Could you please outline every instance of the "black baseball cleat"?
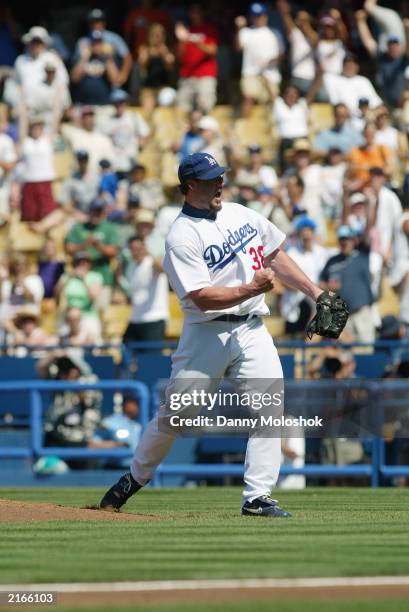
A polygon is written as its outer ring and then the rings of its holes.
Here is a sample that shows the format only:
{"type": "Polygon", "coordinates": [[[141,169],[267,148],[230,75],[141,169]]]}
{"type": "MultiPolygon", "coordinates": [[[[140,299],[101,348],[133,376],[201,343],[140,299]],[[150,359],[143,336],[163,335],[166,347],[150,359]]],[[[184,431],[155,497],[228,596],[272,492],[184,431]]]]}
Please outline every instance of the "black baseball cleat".
{"type": "Polygon", "coordinates": [[[100,503],[99,507],[106,510],[117,511],[126,503],[131,496],[143,487],[135,481],[130,472],[124,474],[117,483],[112,486],[105,494],[100,503]]]}
{"type": "Polygon", "coordinates": [[[285,510],[279,507],[277,500],[273,500],[269,495],[264,495],[257,498],[250,502],[246,501],[242,507],[241,514],[248,516],[257,516],[280,517],[291,517],[291,514],[285,510]]]}

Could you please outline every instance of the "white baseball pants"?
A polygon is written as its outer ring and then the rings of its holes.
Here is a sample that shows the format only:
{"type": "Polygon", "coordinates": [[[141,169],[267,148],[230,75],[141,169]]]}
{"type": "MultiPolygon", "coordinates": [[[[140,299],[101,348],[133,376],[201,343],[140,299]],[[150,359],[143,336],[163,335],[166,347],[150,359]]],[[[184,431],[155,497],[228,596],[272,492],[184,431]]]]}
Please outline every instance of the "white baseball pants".
{"type": "MultiPolygon", "coordinates": [[[[207,379],[213,383],[227,376],[234,384],[234,379],[283,379],[283,373],[277,350],[270,335],[262,322],[257,316],[246,322],[217,322],[185,323],[178,347],[172,358],[172,369],[170,386],[175,378],[199,379],[207,379]]],[[[250,501],[262,495],[270,493],[278,478],[281,458],[281,441],[279,437],[250,437],[248,441],[245,460],[244,489],[243,498],[250,501]]],[[[148,425],[135,452],[131,466],[131,473],[135,480],[142,485],[146,484],[152,477],[156,468],[162,461],[171,448],[175,436],[158,429],[157,414],[148,425]]],[[[217,388],[208,389],[216,393],[217,388]]]]}

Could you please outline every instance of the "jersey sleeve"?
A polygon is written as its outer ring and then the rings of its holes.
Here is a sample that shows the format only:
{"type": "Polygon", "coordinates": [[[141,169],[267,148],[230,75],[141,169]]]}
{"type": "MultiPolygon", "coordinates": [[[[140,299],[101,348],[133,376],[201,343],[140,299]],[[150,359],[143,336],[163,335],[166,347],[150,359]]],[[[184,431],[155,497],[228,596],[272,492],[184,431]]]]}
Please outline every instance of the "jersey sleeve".
{"type": "Polygon", "coordinates": [[[177,295],[181,300],[191,292],[206,287],[211,286],[210,276],[206,265],[201,254],[195,249],[187,245],[170,247],[165,256],[164,263],[164,268],[168,276],[170,284],[177,295]]]}
{"type": "Polygon", "coordinates": [[[268,256],[281,246],[284,241],[286,237],[285,233],[283,232],[277,227],[272,223],[260,215],[259,223],[262,242],[264,249],[264,256],[268,256]]]}

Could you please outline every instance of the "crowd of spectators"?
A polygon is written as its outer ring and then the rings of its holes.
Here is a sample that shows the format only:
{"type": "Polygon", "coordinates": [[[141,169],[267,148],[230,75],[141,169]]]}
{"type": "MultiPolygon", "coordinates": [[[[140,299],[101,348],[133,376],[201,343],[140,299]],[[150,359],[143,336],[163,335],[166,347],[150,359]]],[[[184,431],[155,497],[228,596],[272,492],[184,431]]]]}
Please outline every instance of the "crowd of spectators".
{"type": "MultiPolygon", "coordinates": [[[[287,233],[287,251],[316,282],[340,293],[350,306],[349,339],[371,344],[382,329],[382,315],[394,315],[408,337],[409,305],[408,135],[409,131],[409,16],[370,0],[362,4],[327,2],[314,14],[286,0],[250,4],[242,15],[232,7],[210,12],[199,2],[167,13],[157,2],[143,1],[126,15],[122,30],[111,31],[109,16],[97,7],[84,16],[85,30],[74,44],[36,22],[26,32],[11,10],[2,12],[0,46],[9,52],[0,55],[0,239],[5,246],[0,264],[0,302],[3,343],[34,345],[100,344],[108,339],[102,315],[110,305],[129,304],[131,314],[123,333],[123,341],[164,339],[169,315],[169,288],[161,265],[166,234],[182,205],[176,177],[177,163],[186,153],[206,151],[231,168],[225,179],[224,197],[255,209],[287,233]],[[13,229],[16,225],[43,246],[13,249],[13,229]],[[384,296],[385,279],[398,297],[398,311],[377,307],[384,296]],[[42,317],[52,309],[58,314],[55,329],[42,329],[42,317]],[[64,173],[57,165],[61,156],[70,161],[64,173]]],[[[273,315],[281,318],[283,336],[300,339],[315,306],[303,295],[283,286],[272,303],[273,315]]]]}

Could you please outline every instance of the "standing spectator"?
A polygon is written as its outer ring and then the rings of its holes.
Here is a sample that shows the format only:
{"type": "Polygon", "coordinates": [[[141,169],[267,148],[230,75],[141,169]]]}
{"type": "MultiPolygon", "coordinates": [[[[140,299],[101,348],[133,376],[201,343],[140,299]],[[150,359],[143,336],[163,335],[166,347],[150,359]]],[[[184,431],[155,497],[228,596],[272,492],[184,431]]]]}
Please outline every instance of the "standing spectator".
{"type": "Polygon", "coordinates": [[[278,95],[273,104],[272,116],[280,138],[279,153],[279,166],[282,173],[286,167],[285,152],[292,148],[296,139],[303,138],[308,138],[308,125],[310,97],[305,98],[300,96],[299,90],[293,85],[289,85],[285,89],[282,97],[278,95]]]}
{"type": "Polygon", "coordinates": [[[11,183],[12,185],[12,173],[17,161],[17,152],[12,138],[6,133],[7,125],[6,118],[4,115],[0,116],[0,227],[9,221],[10,213],[11,183]]]}
{"type": "Polygon", "coordinates": [[[389,147],[375,143],[376,127],[375,123],[367,123],[364,129],[363,134],[364,141],[359,147],[355,147],[349,152],[350,173],[351,177],[354,181],[354,189],[361,189],[368,181],[370,177],[370,168],[377,167],[383,168],[386,175],[391,176],[393,169],[393,155],[389,147]]]}
{"type": "Polygon", "coordinates": [[[114,150],[114,168],[120,178],[124,178],[126,173],[128,173],[137,160],[140,149],[144,147],[148,139],[150,133],[150,129],[140,113],[135,113],[129,109],[129,96],[124,90],[116,89],[110,94],[110,102],[115,106],[115,113],[107,121],[104,127],[104,132],[109,136],[112,141],[114,150]]]}
{"type": "Polygon", "coordinates": [[[103,277],[97,272],[91,270],[91,259],[87,252],[77,252],[73,258],[73,265],[72,272],[62,275],[56,288],[56,295],[59,303],[60,309],[66,311],[71,308],[78,308],[81,313],[83,327],[87,329],[95,337],[100,339],[101,331],[101,324],[98,312],[98,302],[101,295],[103,284],[103,277]]]}
{"type": "Polygon", "coordinates": [[[90,206],[88,222],[75,224],[71,229],[66,237],[66,250],[69,255],[74,256],[80,252],[87,252],[92,262],[92,271],[97,272],[102,276],[104,286],[104,290],[101,294],[100,300],[100,307],[105,306],[110,302],[111,291],[114,280],[114,273],[111,265],[115,260],[118,253],[118,238],[116,228],[114,224],[106,220],[106,205],[104,201],[97,199],[90,206]]]}
{"type": "Polygon", "coordinates": [[[348,33],[342,19],[340,12],[335,9],[331,9],[330,14],[321,18],[320,23],[321,35],[316,48],[317,58],[321,68],[324,74],[330,73],[339,75],[342,71],[343,62],[345,55],[345,50],[344,45],[347,41],[348,37],[348,33]]]}
{"type": "Polygon", "coordinates": [[[387,47],[387,41],[389,36],[394,35],[403,41],[405,37],[405,31],[401,16],[395,11],[389,8],[383,7],[378,5],[376,0],[365,0],[364,5],[364,9],[369,16],[374,20],[378,29],[378,36],[379,50],[382,52],[386,51],[387,47]]]}
{"type": "Polygon", "coordinates": [[[129,174],[129,178],[120,182],[117,200],[120,208],[126,208],[126,203],[131,197],[139,200],[140,207],[152,210],[156,210],[162,206],[165,202],[165,198],[161,182],[153,178],[147,178],[146,173],[146,169],[142,164],[135,163],[131,168],[129,174]]]}
{"type": "Polygon", "coordinates": [[[165,239],[156,226],[154,213],[150,210],[144,209],[139,209],[134,216],[134,221],[137,235],[141,238],[148,251],[151,256],[160,261],[162,261],[165,254],[165,239]]]}
{"type": "Polygon", "coordinates": [[[190,27],[186,28],[183,23],[178,22],[175,27],[175,35],[178,41],[177,54],[180,64],[180,77],[178,87],[178,104],[183,111],[190,111],[195,105],[207,113],[211,111],[216,103],[217,72],[218,68],[217,61],[218,37],[215,25],[205,22],[202,5],[195,3],[190,6],[189,13],[190,27]]]}
{"type": "MultiPolygon", "coordinates": [[[[318,282],[320,273],[328,258],[328,254],[327,250],[316,242],[315,230],[317,226],[313,219],[306,216],[300,216],[295,222],[296,243],[287,250],[288,254],[314,282],[318,282]]],[[[282,296],[281,307],[281,313],[286,322],[285,332],[292,337],[300,337],[304,338],[306,326],[314,313],[315,303],[301,292],[286,288],[282,296]]]]}
{"type": "Polygon", "coordinates": [[[321,205],[326,219],[337,220],[341,214],[343,190],[344,179],[347,168],[347,164],[339,148],[331,148],[328,153],[321,168],[320,178],[321,186],[320,193],[321,205]]]}
{"type": "Polygon", "coordinates": [[[148,38],[148,32],[151,25],[155,23],[161,24],[164,28],[167,35],[171,35],[171,22],[168,12],[153,6],[154,2],[151,0],[141,0],[136,8],[132,8],[126,16],[123,29],[126,40],[130,47],[135,62],[138,58],[139,50],[141,45],[145,44],[148,38]]]}
{"type": "Polygon", "coordinates": [[[198,151],[202,143],[202,139],[199,126],[199,123],[203,116],[202,112],[199,110],[191,110],[188,116],[188,124],[187,129],[183,136],[180,145],[179,143],[175,144],[174,150],[178,152],[181,159],[187,155],[195,153],[198,151]]]}
{"type": "Polygon", "coordinates": [[[59,197],[59,202],[64,208],[66,212],[74,221],[85,222],[88,214],[91,203],[95,200],[98,194],[99,180],[98,174],[89,169],[89,154],[85,149],[80,149],[75,152],[77,167],[71,175],[62,182],[59,197]]]}
{"type": "Polygon", "coordinates": [[[285,173],[284,178],[295,174],[302,178],[304,187],[304,192],[302,200],[306,211],[311,218],[317,223],[317,233],[321,239],[326,239],[326,225],[321,200],[321,173],[322,169],[320,165],[312,162],[312,151],[308,140],[304,139],[295,140],[292,152],[292,156],[293,166],[289,167],[285,173]]]}
{"type": "Polygon", "coordinates": [[[53,122],[59,123],[66,109],[70,108],[71,102],[71,98],[67,82],[57,80],[57,73],[59,62],[58,58],[55,54],[50,53],[44,64],[44,76],[41,82],[32,85],[30,95],[26,100],[29,114],[41,114],[45,121],[46,131],[52,130],[53,122]]]}
{"type": "Polygon", "coordinates": [[[163,341],[165,337],[165,324],[169,316],[168,309],[168,281],[163,269],[161,261],[150,255],[142,239],[136,236],[129,240],[129,247],[131,255],[131,260],[123,271],[119,281],[121,287],[128,296],[132,305],[132,312],[129,324],[125,332],[123,342],[127,343],[133,341],[149,341],[154,340],[163,341]]]}
{"type": "Polygon", "coordinates": [[[19,175],[22,179],[21,204],[21,221],[39,222],[49,215],[57,208],[54,198],[52,188],[55,177],[53,142],[57,127],[55,123],[50,129],[50,133],[46,134],[44,120],[41,116],[26,117],[26,110],[23,104],[20,115],[21,159],[19,167],[19,175]]]}
{"type": "Polygon", "coordinates": [[[400,310],[399,317],[406,328],[406,338],[409,338],[409,211],[405,210],[396,225],[396,230],[395,239],[393,245],[393,255],[389,278],[391,285],[399,297],[400,310]]]}
{"type": "Polygon", "coordinates": [[[40,255],[38,266],[38,274],[43,282],[44,290],[44,298],[53,298],[55,289],[58,282],[64,271],[64,263],[57,258],[57,252],[55,243],[52,239],[47,239],[40,255]]]}
{"type": "Polygon", "coordinates": [[[198,126],[202,140],[202,143],[197,152],[207,153],[216,158],[218,162],[223,165],[227,164],[223,139],[218,121],[213,116],[203,116],[199,121],[198,126]]]}
{"type": "Polygon", "coordinates": [[[278,93],[281,80],[280,63],[282,52],[281,43],[277,35],[268,26],[268,14],[266,4],[256,2],[250,5],[249,11],[251,27],[247,26],[247,19],[243,16],[238,16],[235,21],[237,29],[237,46],[243,53],[241,87],[243,97],[242,112],[242,117],[248,117],[255,102],[263,104],[275,98],[278,93]]]}
{"type": "Polygon", "coordinates": [[[89,45],[82,39],[79,44],[79,58],[74,64],[71,71],[71,79],[73,86],[73,93],[74,101],[80,104],[89,105],[106,105],[110,103],[110,96],[112,88],[118,86],[120,82],[119,71],[113,57],[109,52],[105,46],[104,34],[98,30],[91,32],[89,45]]]}
{"type": "Polygon", "coordinates": [[[394,235],[402,213],[402,207],[399,198],[391,189],[386,186],[387,180],[387,176],[384,167],[372,167],[369,172],[370,180],[366,190],[366,193],[374,210],[374,221],[379,237],[380,244],[379,250],[386,264],[389,264],[391,260],[394,235]]]}
{"type": "Polygon", "coordinates": [[[265,164],[263,160],[262,149],[259,145],[253,144],[248,147],[249,159],[249,163],[247,167],[241,168],[237,171],[236,180],[239,183],[244,184],[247,180],[248,184],[252,184],[258,188],[268,188],[271,190],[278,186],[278,181],[277,175],[272,165],[265,164]]]}
{"type": "Polygon", "coordinates": [[[341,103],[345,104],[353,115],[357,115],[359,108],[359,100],[364,98],[368,100],[370,109],[374,109],[382,105],[382,101],[369,79],[359,74],[360,67],[354,55],[348,52],[344,57],[342,72],[341,74],[325,73],[322,78],[327,97],[332,105],[336,105],[341,103]]]}
{"type": "Polygon", "coordinates": [[[350,121],[350,113],[347,106],[343,103],[339,103],[334,106],[334,125],[330,128],[322,130],[318,133],[314,142],[313,149],[318,153],[323,154],[327,154],[330,149],[340,149],[344,154],[349,152],[352,148],[360,145],[363,139],[360,133],[351,126],[350,121]]]}
{"type": "Polygon", "coordinates": [[[298,11],[295,20],[292,17],[289,4],[287,0],[277,0],[277,6],[284,24],[287,36],[290,46],[290,56],[291,84],[295,86],[303,95],[307,94],[314,80],[316,72],[315,63],[314,50],[319,41],[319,37],[311,25],[310,16],[307,11],[298,11]]]}
{"type": "Polygon", "coordinates": [[[95,113],[92,106],[83,106],[80,112],[80,126],[68,124],[64,124],[61,129],[63,135],[70,145],[73,151],[83,150],[87,152],[89,157],[88,162],[88,167],[90,172],[97,172],[100,159],[107,159],[113,163],[115,156],[114,147],[109,137],[102,133],[96,128],[95,121],[95,113]]]}
{"type": "Polygon", "coordinates": [[[171,85],[171,78],[175,63],[175,57],[166,44],[166,29],[159,23],[154,23],[149,26],[147,41],[140,46],[138,54],[138,63],[141,81],[142,92],[141,101],[142,106],[148,109],[153,109],[156,104],[159,91],[163,88],[171,85]]]}
{"type": "Polygon", "coordinates": [[[350,314],[346,328],[353,333],[357,342],[373,343],[375,339],[375,328],[372,309],[373,299],[371,288],[371,278],[369,264],[369,251],[357,250],[355,234],[352,229],[344,225],[338,229],[337,235],[339,240],[340,252],[328,260],[320,276],[322,287],[327,290],[336,291],[346,302],[350,310],[350,314]]]}
{"type": "Polygon", "coordinates": [[[22,41],[26,45],[25,52],[17,57],[15,64],[16,79],[22,90],[22,94],[28,102],[31,98],[33,91],[39,84],[43,82],[45,73],[45,67],[48,62],[54,62],[56,70],[55,80],[57,84],[68,86],[69,80],[68,74],[64,65],[59,57],[48,49],[50,42],[50,36],[45,28],[38,26],[34,26],[23,36],[22,41]]]}
{"type": "Polygon", "coordinates": [[[377,109],[375,122],[377,129],[374,140],[376,144],[387,146],[396,156],[399,154],[400,144],[400,137],[399,130],[390,125],[390,114],[386,106],[383,106],[377,109]]]}
{"type": "Polygon", "coordinates": [[[407,43],[404,37],[401,39],[396,31],[388,34],[386,40],[386,50],[381,50],[381,48],[372,35],[367,24],[367,13],[363,10],[358,10],[356,15],[358,30],[361,40],[369,54],[376,64],[376,79],[383,98],[392,108],[399,107],[401,102],[402,94],[405,89],[405,70],[408,64],[409,42],[407,43]]]}
{"type": "Polygon", "coordinates": [[[39,275],[30,273],[28,259],[24,254],[14,255],[7,266],[0,266],[0,284],[1,320],[11,320],[22,306],[28,306],[32,308],[33,312],[40,313],[41,302],[44,294],[44,289],[42,281],[39,275]]]}
{"type": "Polygon", "coordinates": [[[116,81],[116,86],[121,86],[127,81],[132,65],[132,57],[126,44],[122,37],[116,33],[106,29],[106,17],[104,12],[98,8],[94,8],[88,14],[87,19],[89,31],[88,36],[80,39],[77,44],[74,56],[74,62],[78,61],[79,57],[84,53],[83,48],[92,46],[92,40],[95,33],[100,34],[99,39],[103,41],[103,51],[107,56],[112,58],[118,69],[116,81]]]}

